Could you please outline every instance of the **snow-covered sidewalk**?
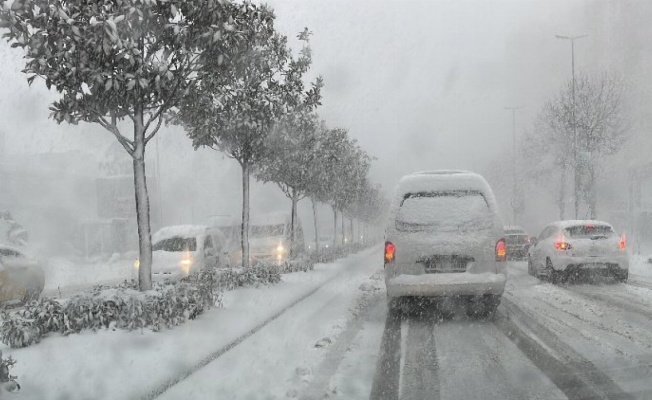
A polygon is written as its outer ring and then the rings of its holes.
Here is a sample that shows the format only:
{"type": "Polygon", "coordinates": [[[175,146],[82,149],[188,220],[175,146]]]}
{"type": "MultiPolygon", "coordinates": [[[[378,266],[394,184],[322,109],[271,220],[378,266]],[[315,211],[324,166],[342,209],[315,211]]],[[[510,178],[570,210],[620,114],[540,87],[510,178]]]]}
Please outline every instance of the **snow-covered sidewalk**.
{"type": "Polygon", "coordinates": [[[210,385],[185,384],[216,368],[220,372],[209,379],[220,387],[226,398],[241,397],[242,389],[251,394],[263,388],[276,391],[274,397],[286,394],[290,376],[296,376],[296,368],[319,360],[320,353],[310,346],[325,336],[334,337],[350,314],[349,308],[361,294],[358,287],[383,266],[370,254],[379,250],[374,248],[331,264],[318,264],[313,271],[284,275],[282,283],[268,287],[238,289],[224,294],[224,308],[211,310],[193,321],[157,333],[146,330],[139,332],[115,331],[86,332],[68,337],[50,335],[40,343],[24,349],[1,348],[5,356],[11,355],[19,362],[11,372],[18,376],[23,388],[18,397],[22,399],[118,399],[147,397],[175,378],[186,375],[205,359],[310,292],[316,292],[284,313],[290,319],[279,318],[229,352],[165,393],[163,397],[172,398],[182,390],[186,398],[190,387],[201,391],[190,397],[196,398],[209,393],[216,399],[215,388],[210,385]]]}

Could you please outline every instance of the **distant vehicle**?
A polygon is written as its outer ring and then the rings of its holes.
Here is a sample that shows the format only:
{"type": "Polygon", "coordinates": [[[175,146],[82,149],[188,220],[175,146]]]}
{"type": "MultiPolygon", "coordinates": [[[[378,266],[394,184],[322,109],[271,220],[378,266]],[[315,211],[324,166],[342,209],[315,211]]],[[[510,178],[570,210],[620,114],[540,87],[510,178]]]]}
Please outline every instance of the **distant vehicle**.
{"type": "Polygon", "coordinates": [[[186,276],[195,269],[207,267],[221,267],[226,265],[226,257],[223,252],[225,239],[221,231],[201,225],[181,225],[162,228],[152,236],[153,248],[153,254],[152,273],[154,277],[164,277],[175,278],[186,276]]]}
{"type": "Polygon", "coordinates": [[[45,279],[44,271],[39,262],[29,257],[19,249],[4,245],[0,245],[0,302],[26,301],[38,298],[44,289],[45,279]]]}
{"type": "Polygon", "coordinates": [[[626,250],[626,241],[624,236],[618,236],[611,225],[603,221],[587,220],[570,220],[555,222],[544,228],[529,250],[528,257],[528,273],[541,279],[546,279],[553,283],[559,283],[571,275],[583,272],[597,272],[611,274],[617,281],[626,282],[628,278],[629,262],[629,256],[626,250]]]}
{"type": "MultiPolygon", "coordinates": [[[[318,248],[321,250],[327,249],[333,246],[333,238],[332,236],[324,235],[320,235],[318,238],[318,248]]],[[[311,250],[315,250],[316,248],[313,240],[312,245],[310,245],[308,249],[311,250]]]]}
{"type": "MultiPolygon", "coordinates": [[[[250,220],[249,245],[250,256],[253,263],[263,261],[280,263],[285,261],[289,258],[290,254],[291,218],[290,213],[278,212],[280,213],[271,213],[258,216],[250,220]]],[[[297,216],[297,221],[295,221],[295,251],[302,253],[305,249],[304,237],[300,221],[297,216]]]]}
{"type": "Polygon", "coordinates": [[[464,171],[433,171],[417,173],[403,177],[397,185],[386,231],[384,266],[388,300],[390,307],[396,307],[402,298],[411,297],[447,298],[454,297],[468,300],[480,314],[492,315],[499,304],[504,290],[506,279],[505,272],[506,248],[502,223],[498,215],[495,197],[491,188],[484,178],[477,174],[464,171]]]}
{"type": "Polygon", "coordinates": [[[507,226],[504,228],[505,234],[505,238],[507,249],[507,260],[522,260],[527,258],[528,251],[531,244],[530,237],[521,227],[515,226],[507,226]]]}

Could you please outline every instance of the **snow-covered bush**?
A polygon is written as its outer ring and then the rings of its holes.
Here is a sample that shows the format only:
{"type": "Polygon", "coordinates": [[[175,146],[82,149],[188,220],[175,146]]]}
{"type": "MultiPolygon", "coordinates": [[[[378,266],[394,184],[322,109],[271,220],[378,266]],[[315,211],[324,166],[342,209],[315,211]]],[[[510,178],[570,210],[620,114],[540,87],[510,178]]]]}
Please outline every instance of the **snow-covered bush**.
{"type": "Polygon", "coordinates": [[[141,292],[134,289],[136,282],[127,282],[112,287],[98,286],[87,292],[82,293],[65,300],[42,299],[28,303],[24,309],[11,313],[3,312],[1,316],[3,321],[0,330],[0,341],[12,347],[25,347],[38,342],[43,335],[52,332],[58,332],[65,335],[82,331],[114,328],[130,330],[148,328],[158,332],[164,325],[169,328],[194,318],[213,306],[221,304],[221,290],[219,276],[215,270],[205,269],[192,274],[188,277],[175,282],[156,283],[151,291],[141,292]]]}
{"type": "Polygon", "coordinates": [[[281,279],[279,266],[265,263],[259,263],[247,269],[238,268],[236,269],[228,269],[222,270],[217,274],[218,286],[225,290],[230,290],[244,286],[255,286],[273,284],[279,283],[281,279]]]}
{"type": "Polygon", "coordinates": [[[298,258],[293,259],[285,261],[279,268],[281,273],[304,272],[310,271],[314,269],[314,263],[312,257],[305,255],[298,258]]]}

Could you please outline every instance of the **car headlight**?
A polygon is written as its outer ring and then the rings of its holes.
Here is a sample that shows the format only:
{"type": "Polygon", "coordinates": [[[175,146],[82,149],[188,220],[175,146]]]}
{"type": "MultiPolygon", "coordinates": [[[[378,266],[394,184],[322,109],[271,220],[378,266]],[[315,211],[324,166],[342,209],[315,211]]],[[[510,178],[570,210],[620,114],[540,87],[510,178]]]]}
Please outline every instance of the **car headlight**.
{"type": "Polygon", "coordinates": [[[188,274],[193,265],[193,258],[189,251],[185,251],[182,258],[180,261],[180,266],[182,270],[183,270],[185,274],[188,274]]]}
{"type": "Polygon", "coordinates": [[[137,259],[133,264],[134,268],[138,270],[140,265],[139,259],[137,259]]]}

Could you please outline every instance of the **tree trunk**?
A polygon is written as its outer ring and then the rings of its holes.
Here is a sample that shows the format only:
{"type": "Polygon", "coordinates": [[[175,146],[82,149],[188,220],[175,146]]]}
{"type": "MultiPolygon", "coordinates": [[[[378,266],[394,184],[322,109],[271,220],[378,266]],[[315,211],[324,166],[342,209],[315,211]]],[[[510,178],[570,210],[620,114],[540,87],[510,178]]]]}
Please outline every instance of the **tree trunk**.
{"type": "Polygon", "coordinates": [[[350,230],[351,240],[351,244],[355,243],[357,241],[354,235],[353,222],[353,218],[350,218],[350,230]]]}
{"type": "Polygon", "coordinates": [[[342,245],[345,245],[346,243],[346,229],[345,218],[342,212],[340,212],[341,216],[342,234],[342,245]]]}
{"type": "Polygon", "coordinates": [[[558,200],[560,220],[565,220],[565,197],[566,175],[566,165],[562,164],[561,168],[560,185],[559,198],[558,200]]]}
{"type": "Polygon", "coordinates": [[[242,260],[242,267],[246,269],[249,268],[249,244],[248,240],[249,226],[249,181],[250,175],[248,163],[241,163],[242,171],[243,198],[242,209],[241,238],[242,260]]]}
{"type": "Polygon", "coordinates": [[[333,234],[333,247],[337,247],[337,211],[335,207],[333,205],[332,208],[334,220],[333,221],[334,225],[333,234]]]}
{"type": "Polygon", "coordinates": [[[145,135],[143,123],[143,113],[141,109],[136,115],[134,125],[134,146],[133,161],[137,225],[139,240],[139,269],[138,273],[139,283],[139,289],[143,291],[152,289],[152,278],[151,274],[152,260],[152,248],[148,193],[146,180],[145,157],[145,135]]]}
{"type": "Polygon", "coordinates": [[[298,203],[296,190],[292,190],[291,193],[291,216],[290,239],[290,256],[294,255],[296,249],[295,238],[296,214],[297,216],[297,203],[298,203]]]}
{"type": "Polygon", "coordinates": [[[597,215],[596,208],[597,197],[596,190],[596,185],[595,166],[592,159],[588,164],[589,180],[589,184],[590,186],[588,191],[589,199],[589,211],[590,219],[596,219],[597,215]]]}
{"type": "Polygon", "coordinates": [[[315,250],[318,254],[319,250],[319,241],[318,226],[317,213],[316,202],[315,200],[311,198],[313,213],[314,224],[315,242],[315,250]]]}

